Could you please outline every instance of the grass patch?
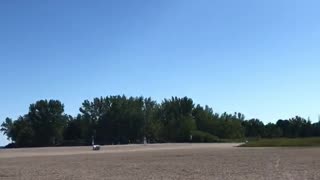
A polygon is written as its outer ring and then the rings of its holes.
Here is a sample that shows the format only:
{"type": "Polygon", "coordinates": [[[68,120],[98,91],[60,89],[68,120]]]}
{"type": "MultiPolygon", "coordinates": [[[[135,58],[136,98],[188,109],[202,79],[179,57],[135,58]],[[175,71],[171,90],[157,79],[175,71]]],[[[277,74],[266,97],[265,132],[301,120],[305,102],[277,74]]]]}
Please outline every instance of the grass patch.
{"type": "Polygon", "coordinates": [[[283,138],[265,139],[253,140],[239,146],[242,147],[320,147],[320,137],[312,137],[310,138],[283,138]]]}

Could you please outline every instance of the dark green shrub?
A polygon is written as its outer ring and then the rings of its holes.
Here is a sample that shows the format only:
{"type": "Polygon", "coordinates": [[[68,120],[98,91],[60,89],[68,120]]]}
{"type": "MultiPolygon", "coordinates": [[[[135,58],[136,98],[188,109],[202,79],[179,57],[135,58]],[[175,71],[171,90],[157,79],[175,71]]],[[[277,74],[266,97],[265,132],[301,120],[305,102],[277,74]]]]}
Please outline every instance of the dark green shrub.
{"type": "Polygon", "coordinates": [[[201,131],[192,131],[192,142],[219,142],[219,138],[209,133],[201,131]]]}

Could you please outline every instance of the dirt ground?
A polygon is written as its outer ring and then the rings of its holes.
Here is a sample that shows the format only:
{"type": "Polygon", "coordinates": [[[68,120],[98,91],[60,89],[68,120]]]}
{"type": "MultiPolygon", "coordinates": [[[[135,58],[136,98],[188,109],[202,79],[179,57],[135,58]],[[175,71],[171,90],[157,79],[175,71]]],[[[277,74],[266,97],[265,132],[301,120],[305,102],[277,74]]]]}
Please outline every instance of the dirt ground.
{"type": "Polygon", "coordinates": [[[251,180],[263,179],[267,180],[280,179],[294,179],[298,180],[309,179],[320,180],[320,148],[243,148],[233,147],[238,144],[156,144],[148,145],[103,146],[101,151],[92,151],[90,147],[37,148],[4,150],[0,150],[0,180],[64,180],[94,180],[109,179],[113,180],[124,179],[198,179],[224,179],[251,180]]]}

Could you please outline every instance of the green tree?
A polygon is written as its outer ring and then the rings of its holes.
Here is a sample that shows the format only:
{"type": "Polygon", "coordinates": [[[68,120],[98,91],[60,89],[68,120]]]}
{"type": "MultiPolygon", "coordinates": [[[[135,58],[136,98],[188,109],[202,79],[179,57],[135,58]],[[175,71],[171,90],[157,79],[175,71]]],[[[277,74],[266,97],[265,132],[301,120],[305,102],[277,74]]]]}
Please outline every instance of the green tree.
{"type": "Polygon", "coordinates": [[[278,125],[272,123],[268,123],[265,127],[265,130],[264,137],[271,138],[275,138],[280,137],[282,136],[282,132],[281,128],[277,126],[278,125]]]}
{"type": "Polygon", "coordinates": [[[161,135],[162,125],[161,123],[159,114],[160,108],[156,101],[154,101],[150,98],[145,98],[144,100],[144,104],[143,111],[144,115],[143,132],[143,137],[144,135],[147,139],[148,140],[152,142],[159,142],[163,141],[160,135],[161,135]]]}
{"type": "Polygon", "coordinates": [[[245,136],[248,137],[260,137],[264,136],[265,131],[265,127],[263,123],[263,122],[258,119],[251,119],[247,121],[243,121],[242,124],[244,126],[245,130],[245,136]]]}
{"type": "Polygon", "coordinates": [[[11,119],[7,117],[3,123],[1,125],[0,131],[2,131],[4,135],[6,135],[8,140],[12,140],[14,132],[14,124],[12,120],[13,119],[11,119]]]}
{"type": "Polygon", "coordinates": [[[33,132],[34,133],[33,140],[35,146],[49,146],[56,145],[62,143],[63,139],[63,132],[67,124],[67,118],[64,112],[64,105],[60,101],[56,100],[40,100],[35,103],[30,105],[29,109],[29,113],[27,115],[27,120],[30,125],[33,132]]]}
{"type": "Polygon", "coordinates": [[[161,107],[161,111],[162,115],[161,120],[163,124],[163,133],[162,131],[163,136],[166,141],[171,141],[175,142],[176,141],[180,142],[185,141],[189,141],[189,136],[190,138],[191,131],[196,129],[196,124],[194,119],[192,115],[192,113],[194,106],[192,99],[186,97],[182,98],[172,97],[170,100],[166,99],[162,102],[161,107]]]}
{"type": "Polygon", "coordinates": [[[243,126],[242,127],[242,123],[244,120],[244,115],[240,113],[228,114],[226,112],[222,114],[221,113],[219,120],[215,122],[217,129],[217,135],[219,138],[228,139],[234,139],[243,138],[245,135],[245,130],[243,126]]]}

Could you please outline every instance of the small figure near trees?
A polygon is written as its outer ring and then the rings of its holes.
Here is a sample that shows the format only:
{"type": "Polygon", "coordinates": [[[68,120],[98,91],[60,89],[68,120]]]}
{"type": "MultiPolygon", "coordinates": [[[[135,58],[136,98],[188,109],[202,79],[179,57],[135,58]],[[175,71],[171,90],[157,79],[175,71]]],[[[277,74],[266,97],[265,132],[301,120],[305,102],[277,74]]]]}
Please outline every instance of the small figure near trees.
{"type": "Polygon", "coordinates": [[[144,135],[144,139],[143,142],[145,146],[147,143],[147,139],[144,135]]]}
{"type": "Polygon", "coordinates": [[[95,145],[94,142],[94,136],[92,136],[92,150],[96,151],[100,150],[100,145],[95,145]]]}

